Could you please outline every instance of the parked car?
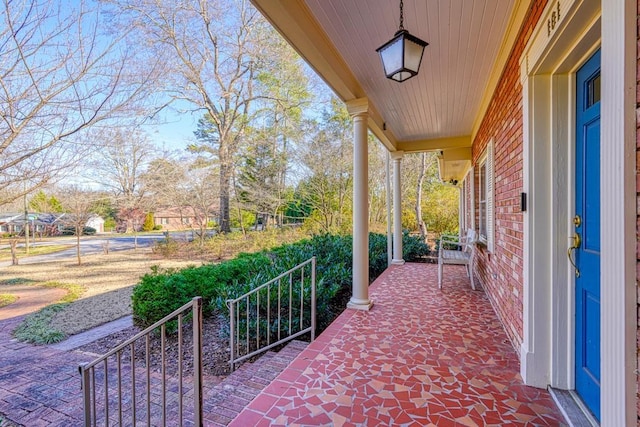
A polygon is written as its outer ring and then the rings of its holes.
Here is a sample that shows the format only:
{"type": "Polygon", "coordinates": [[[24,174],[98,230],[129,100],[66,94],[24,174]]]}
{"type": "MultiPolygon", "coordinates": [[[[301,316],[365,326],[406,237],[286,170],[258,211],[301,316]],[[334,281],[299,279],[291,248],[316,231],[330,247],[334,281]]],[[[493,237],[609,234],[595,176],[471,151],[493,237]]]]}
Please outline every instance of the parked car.
{"type": "MultiPolygon", "coordinates": [[[[64,227],[60,229],[60,234],[64,236],[71,236],[76,235],[76,232],[75,227],[64,227]]],[[[95,235],[96,233],[96,229],[91,227],[87,227],[85,226],[82,231],[82,235],[95,235]]]]}

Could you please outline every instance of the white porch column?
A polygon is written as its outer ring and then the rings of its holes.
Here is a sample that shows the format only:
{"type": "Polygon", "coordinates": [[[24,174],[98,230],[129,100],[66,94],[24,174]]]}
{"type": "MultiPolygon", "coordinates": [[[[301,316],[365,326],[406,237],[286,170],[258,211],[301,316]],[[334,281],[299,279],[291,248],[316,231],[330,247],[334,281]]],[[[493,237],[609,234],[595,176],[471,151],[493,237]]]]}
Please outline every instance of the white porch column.
{"type": "Polygon", "coordinates": [[[353,287],[352,296],[347,307],[362,310],[369,310],[373,304],[368,295],[369,278],[368,219],[368,99],[362,98],[347,102],[348,110],[353,119],[354,126],[353,181],[353,287]]]}
{"type": "Polygon", "coordinates": [[[401,265],[405,263],[403,257],[402,234],[402,206],[401,183],[401,166],[404,153],[403,151],[396,151],[390,153],[393,160],[393,257],[392,264],[397,265],[401,265]]]}

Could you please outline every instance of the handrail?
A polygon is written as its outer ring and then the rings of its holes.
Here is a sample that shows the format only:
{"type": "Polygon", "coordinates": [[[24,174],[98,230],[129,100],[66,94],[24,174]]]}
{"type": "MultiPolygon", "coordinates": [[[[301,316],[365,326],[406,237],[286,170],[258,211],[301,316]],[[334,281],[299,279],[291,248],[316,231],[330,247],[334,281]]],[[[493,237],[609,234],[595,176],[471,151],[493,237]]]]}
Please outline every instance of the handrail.
{"type": "Polygon", "coordinates": [[[230,363],[233,371],[239,362],[243,361],[299,336],[310,333],[311,342],[315,339],[316,317],[316,258],[313,257],[239,297],[225,301],[229,309],[230,323],[230,363]],[[305,285],[308,280],[309,291],[309,326],[304,327],[305,285]],[[294,308],[293,296],[297,291],[299,295],[299,311],[295,329],[293,325],[293,316],[298,307],[298,300],[294,308]],[[266,290],[266,301],[261,309],[260,302],[260,294],[266,290]],[[277,301],[272,301],[272,286],[277,288],[277,301]],[[305,268],[310,264],[310,278],[305,280],[305,268]],[[265,345],[260,346],[260,339],[263,332],[266,341],[265,345]],[[271,343],[271,336],[274,330],[277,339],[271,343]],[[288,277],[288,283],[284,287],[281,281],[288,277]],[[244,332],[243,343],[241,348],[241,328],[244,332]],[[255,340],[251,338],[252,325],[255,333],[255,340]],[[296,283],[294,289],[294,275],[297,271],[301,274],[295,277],[296,283]],[[285,327],[286,336],[282,337],[283,322],[285,327]],[[265,315],[266,319],[261,319],[261,310],[265,315]],[[283,299],[287,302],[287,306],[282,306],[283,299]],[[283,311],[288,317],[283,321],[283,311]],[[283,286],[287,292],[283,297],[283,286]],[[274,316],[273,323],[271,318],[272,312],[274,316]],[[241,303],[243,309],[241,314],[241,303]]]}
{"type": "MultiPolygon", "coordinates": [[[[150,361],[150,334],[160,327],[161,339],[161,400],[161,421],[155,420],[153,425],[167,425],[167,405],[177,400],[178,425],[182,426],[185,413],[183,401],[184,389],[183,391],[182,342],[183,315],[191,308],[193,327],[193,425],[202,426],[203,413],[202,402],[202,297],[195,297],[188,303],[91,362],[79,366],[82,382],[84,421],[86,427],[95,426],[99,415],[103,415],[105,427],[109,425],[110,419],[109,411],[111,406],[117,406],[117,424],[122,426],[124,417],[134,425],[137,419],[137,399],[146,400],[145,410],[147,425],[152,425],[151,387],[152,383],[150,361]],[[166,335],[166,324],[177,318],[178,325],[178,360],[177,399],[167,399],[167,382],[165,341],[166,335]],[[145,365],[145,376],[136,380],[136,366],[135,343],[144,337],[145,365]],[[124,351],[129,350],[130,371],[127,381],[130,385],[128,391],[129,399],[123,397],[123,380],[127,373],[123,372],[122,361],[124,351]],[[96,368],[100,363],[104,368],[97,373],[103,376],[103,404],[99,409],[96,402],[97,396],[96,368]],[[109,359],[115,357],[116,361],[116,370],[115,385],[110,384],[109,359]],[[115,388],[118,393],[114,403],[110,402],[109,394],[115,388]],[[144,388],[144,396],[139,393],[139,388],[144,388]]],[[[154,401],[154,408],[158,404],[154,401]]]]}
{"type": "Polygon", "coordinates": [[[272,284],[298,270],[312,262],[314,263],[314,271],[315,269],[315,257],[313,257],[300,264],[281,274],[275,278],[263,284],[241,296],[237,298],[233,299],[228,299],[226,304],[231,304],[236,303],[244,298],[257,292],[271,284],[272,284]]]}
{"type": "Polygon", "coordinates": [[[89,369],[105,359],[115,354],[131,344],[143,336],[146,335],[159,327],[163,324],[165,324],[180,314],[193,306],[195,300],[201,299],[201,297],[195,297],[189,302],[142,331],[141,331],[133,337],[115,347],[107,353],[89,363],[82,365],[85,369],[89,369]]]}

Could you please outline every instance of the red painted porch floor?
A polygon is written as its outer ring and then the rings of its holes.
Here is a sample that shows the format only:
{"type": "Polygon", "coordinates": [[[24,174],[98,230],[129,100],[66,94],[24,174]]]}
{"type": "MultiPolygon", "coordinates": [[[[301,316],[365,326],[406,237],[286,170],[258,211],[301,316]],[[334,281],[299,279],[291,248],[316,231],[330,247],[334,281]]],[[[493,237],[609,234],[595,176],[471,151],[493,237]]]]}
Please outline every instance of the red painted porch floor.
{"type": "Polygon", "coordinates": [[[443,290],[437,289],[437,266],[430,264],[407,264],[390,268],[370,286],[370,296],[375,304],[370,312],[347,310],[304,351],[232,421],[231,426],[266,425],[299,426],[325,425],[338,426],[471,426],[560,425],[562,418],[546,390],[524,386],[520,377],[518,358],[484,292],[471,290],[463,266],[446,266],[443,290]]]}

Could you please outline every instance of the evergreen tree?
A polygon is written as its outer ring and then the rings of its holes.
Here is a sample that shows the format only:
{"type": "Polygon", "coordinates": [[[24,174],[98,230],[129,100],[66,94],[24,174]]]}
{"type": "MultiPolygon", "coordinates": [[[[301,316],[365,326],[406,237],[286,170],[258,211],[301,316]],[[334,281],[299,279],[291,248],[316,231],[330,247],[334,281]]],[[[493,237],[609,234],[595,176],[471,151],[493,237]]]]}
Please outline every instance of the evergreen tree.
{"type": "Polygon", "coordinates": [[[145,217],[144,224],[143,222],[142,230],[147,232],[152,231],[153,231],[155,224],[154,218],[154,214],[152,212],[148,212],[145,217]]]}

